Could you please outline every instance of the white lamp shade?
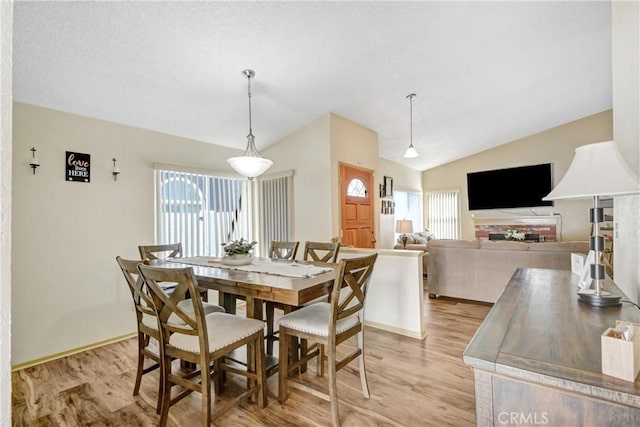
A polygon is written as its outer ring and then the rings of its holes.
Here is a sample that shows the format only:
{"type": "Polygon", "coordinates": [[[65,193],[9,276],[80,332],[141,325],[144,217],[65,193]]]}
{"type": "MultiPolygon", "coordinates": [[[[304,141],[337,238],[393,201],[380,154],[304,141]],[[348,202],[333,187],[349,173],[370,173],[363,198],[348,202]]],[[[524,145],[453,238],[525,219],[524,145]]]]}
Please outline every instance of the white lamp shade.
{"type": "Polygon", "coordinates": [[[412,220],[397,220],[396,223],[396,233],[412,233],[413,229],[412,220]]]}
{"type": "Polygon", "coordinates": [[[597,196],[616,196],[640,193],[640,185],[637,174],[628,166],[614,141],[608,141],[576,147],[575,155],[567,172],[559,183],[543,200],[591,198],[597,196]]]}
{"type": "Polygon", "coordinates": [[[228,164],[241,175],[249,178],[253,178],[261,175],[271,167],[273,163],[272,161],[261,157],[247,156],[240,156],[238,157],[234,157],[227,159],[228,164]]]}
{"type": "Polygon", "coordinates": [[[409,146],[404,155],[404,158],[413,158],[418,157],[418,154],[412,144],[411,146],[409,146]]]}

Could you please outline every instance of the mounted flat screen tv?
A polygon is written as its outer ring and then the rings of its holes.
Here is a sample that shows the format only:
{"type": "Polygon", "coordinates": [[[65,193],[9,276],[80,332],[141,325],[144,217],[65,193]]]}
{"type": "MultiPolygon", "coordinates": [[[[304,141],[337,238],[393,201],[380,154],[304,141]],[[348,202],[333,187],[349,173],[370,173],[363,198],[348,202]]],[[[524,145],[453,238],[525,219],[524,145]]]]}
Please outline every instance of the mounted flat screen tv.
{"type": "Polygon", "coordinates": [[[469,210],[476,210],[510,208],[540,207],[553,205],[553,201],[545,201],[541,199],[552,190],[552,171],[550,163],[542,164],[502,169],[467,173],[467,187],[469,210]]]}

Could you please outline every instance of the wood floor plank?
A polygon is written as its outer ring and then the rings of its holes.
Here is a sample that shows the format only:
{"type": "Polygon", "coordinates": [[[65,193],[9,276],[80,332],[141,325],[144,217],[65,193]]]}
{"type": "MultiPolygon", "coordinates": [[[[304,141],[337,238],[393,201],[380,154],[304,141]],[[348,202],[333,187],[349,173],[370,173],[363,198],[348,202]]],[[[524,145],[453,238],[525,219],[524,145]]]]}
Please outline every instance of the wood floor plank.
{"type": "MultiPolygon", "coordinates": [[[[392,426],[472,426],[475,422],[473,373],[462,361],[462,352],[491,308],[488,304],[452,299],[428,299],[425,291],[424,311],[428,334],[426,339],[420,340],[370,328],[365,331],[365,352],[371,399],[363,399],[356,361],[339,372],[337,377],[341,419],[343,427],[392,426]]],[[[136,365],[136,339],[127,340],[14,372],[12,376],[13,388],[13,426],[155,426],[160,418],[154,413],[158,390],[158,370],[143,376],[139,397],[132,394],[136,365]]],[[[331,410],[328,402],[307,392],[291,388],[289,398],[281,405],[277,400],[277,376],[272,376],[267,382],[269,403],[266,408],[260,409],[253,403],[245,402],[215,420],[215,425],[223,427],[290,426],[324,427],[331,425],[331,410]]],[[[200,394],[193,393],[171,408],[168,425],[173,427],[199,424],[200,418],[200,394]]],[[[230,374],[224,392],[216,396],[214,405],[219,405],[242,392],[245,383],[241,379],[230,374]]],[[[327,377],[317,377],[314,362],[302,379],[316,389],[327,390],[327,377]]],[[[347,354],[353,346],[348,342],[340,354],[347,354]]]]}

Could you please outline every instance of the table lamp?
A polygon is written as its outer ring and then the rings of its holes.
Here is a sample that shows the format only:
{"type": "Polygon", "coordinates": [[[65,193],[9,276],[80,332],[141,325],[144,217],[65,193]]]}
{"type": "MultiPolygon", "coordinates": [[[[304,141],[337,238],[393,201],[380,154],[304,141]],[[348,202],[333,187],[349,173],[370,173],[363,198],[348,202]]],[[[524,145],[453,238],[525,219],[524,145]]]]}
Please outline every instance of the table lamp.
{"type": "Polygon", "coordinates": [[[404,220],[397,220],[396,223],[396,233],[403,233],[401,237],[401,239],[403,243],[403,248],[407,249],[406,248],[406,244],[408,237],[405,233],[411,233],[413,232],[413,228],[412,221],[410,220],[406,220],[402,219],[404,220]]]}
{"type": "Polygon", "coordinates": [[[602,289],[602,282],[605,278],[605,271],[601,261],[602,254],[604,250],[604,237],[599,235],[600,231],[599,225],[603,220],[603,210],[600,204],[600,196],[619,196],[640,193],[640,184],[637,176],[627,164],[614,141],[607,141],[577,147],[570,167],[560,182],[543,200],[576,199],[592,198],[593,206],[589,212],[590,221],[593,225],[589,243],[590,251],[594,251],[595,257],[594,264],[590,265],[590,276],[595,284],[594,289],[581,289],[578,293],[579,301],[595,306],[613,306],[621,304],[621,296],[602,289]]]}

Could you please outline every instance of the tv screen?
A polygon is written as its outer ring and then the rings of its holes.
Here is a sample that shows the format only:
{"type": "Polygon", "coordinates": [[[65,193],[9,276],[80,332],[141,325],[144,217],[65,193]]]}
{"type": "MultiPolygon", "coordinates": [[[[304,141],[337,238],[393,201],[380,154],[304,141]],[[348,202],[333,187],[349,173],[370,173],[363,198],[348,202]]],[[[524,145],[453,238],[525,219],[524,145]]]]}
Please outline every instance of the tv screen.
{"type": "Polygon", "coordinates": [[[534,165],[469,173],[467,173],[467,187],[469,210],[552,206],[554,202],[541,200],[552,190],[552,180],[551,163],[534,165]]]}

